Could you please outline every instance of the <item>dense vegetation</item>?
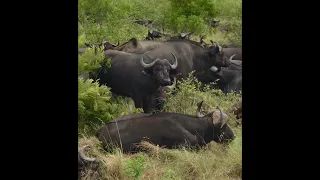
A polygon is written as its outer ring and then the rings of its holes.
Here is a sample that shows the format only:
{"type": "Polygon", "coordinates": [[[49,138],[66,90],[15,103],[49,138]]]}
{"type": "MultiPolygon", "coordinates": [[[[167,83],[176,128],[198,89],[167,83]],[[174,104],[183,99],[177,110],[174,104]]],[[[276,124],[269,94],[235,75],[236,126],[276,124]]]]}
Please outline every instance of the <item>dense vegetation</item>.
{"type": "MultiPolygon", "coordinates": [[[[199,152],[194,151],[187,148],[180,150],[167,150],[148,144],[144,144],[150,153],[140,153],[136,155],[125,155],[118,151],[112,154],[104,152],[94,135],[94,130],[103,123],[119,116],[143,111],[139,109],[135,109],[132,99],[122,97],[112,98],[109,88],[79,78],[78,86],[79,90],[78,100],[79,147],[85,144],[89,144],[91,148],[88,154],[98,158],[100,163],[98,171],[90,171],[83,175],[81,179],[222,179],[242,179],[242,127],[235,123],[235,117],[230,113],[229,123],[235,131],[237,138],[227,147],[213,142],[199,152]]],[[[78,10],[79,14],[79,47],[83,47],[85,42],[99,43],[105,40],[114,43],[118,42],[123,43],[134,37],[138,39],[144,39],[149,29],[133,22],[137,19],[143,20],[148,19],[156,22],[153,28],[172,35],[182,32],[193,32],[192,39],[198,40],[200,35],[207,35],[205,40],[208,44],[210,40],[217,41],[221,44],[236,44],[241,46],[242,40],[242,30],[241,26],[242,12],[242,0],[196,0],[192,1],[182,0],[79,0],[78,10]],[[214,28],[208,25],[211,20],[220,20],[219,25],[214,28]]],[[[170,95],[165,105],[165,111],[183,113],[195,115],[196,105],[199,101],[204,100],[203,110],[209,110],[219,105],[224,112],[240,99],[240,95],[232,94],[224,95],[220,90],[208,89],[200,91],[189,79],[184,82],[179,82],[181,87],[175,96],[170,95]]],[[[103,55],[100,51],[96,57],[93,49],[88,49],[83,55],[79,56],[78,74],[96,68],[103,59],[103,55]]]]}

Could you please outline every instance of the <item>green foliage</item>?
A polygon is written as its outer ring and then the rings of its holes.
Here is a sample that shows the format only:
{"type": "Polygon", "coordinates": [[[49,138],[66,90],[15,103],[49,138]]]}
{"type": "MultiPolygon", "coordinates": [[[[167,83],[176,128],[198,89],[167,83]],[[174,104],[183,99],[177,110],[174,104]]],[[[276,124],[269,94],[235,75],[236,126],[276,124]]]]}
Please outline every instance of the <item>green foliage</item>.
{"type": "Polygon", "coordinates": [[[91,120],[93,121],[98,120],[105,121],[109,120],[114,117],[109,113],[113,111],[114,111],[114,107],[110,102],[111,95],[109,90],[111,90],[106,86],[100,86],[100,88],[98,82],[93,83],[91,79],[90,79],[86,81],[81,78],[79,78],[78,85],[78,113],[79,121],[84,120],[91,120]]]}
{"type": "MultiPolygon", "coordinates": [[[[140,39],[146,38],[148,28],[142,26],[134,23],[134,20],[138,19],[142,20],[149,19],[159,24],[152,26],[158,30],[165,29],[165,33],[168,33],[174,35],[181,32],[193,32],[194,35],[206,34],[210,34],[214,33],[214,29],[207,25],[209,21],[215,18],[222,19],[229,19],[236,18],[241,24],[242,12],[242,0],[227,0],[223,1],[219,0],[199,0],[195,1],[177,0],[120,0],[114,1],[100,0],[96,1],[90,0],[79,0],[78,10],[79,16],[79,35],[85,35],[85,41],[97,43],[106,40],[116,44],[119,40],[121,44],[133,37],[140,39]]],[[[239,41],[239,33],[235,33],[226,37],[232,41],[239,41]]],[[[241,28],[236,24],[234,30],[241,32],[241,28]]]]}
{"type": "MultiPolygon", "coordinates": [[[[101,64],[104,60],[104,55],[101,49],[97,48],[96,51],[96,56],[95,53],[95,49],[93,48],[87,48],[85,52],[82,55],[78,55],[78,75],[88,71],[93,71],[98,68],[101,67],[101,64]]],[[[110,66],[110,62],[106,64],[109,66],[110,66]]]]}
{"type": "Polygon", "coordinates": [[[211,0],[199,0],[195,1],[179,0],[170,0],[172,6],[171,7],[168,15],[169,17],[167,21],[165,21],[166,25],[170,27],[175,33],[179,32],[193,32],[194,35],[201,34],[205,34],[211,32],[210,28],[207,24],[208,20],[212,19],[216,16],[217,12],[214,5],[211,0]]]}
{"type": "Polygon", "coordinates": [[[177,112],[185,114],[194,115],[196,114],[197,102],[204,101],[203,109],[207,109],[216,108],[218,105],[224,111],[226,111],[236,102],[240,100],[241,96],[240,94],[230,93],[226,95],[219,89],[213,89],[208,87],[210,86],[206,86],[200,91],[201,84],[198,80],[189,77],[182,81],[178,83],[179,89],[174,96],[170,93],[168,95],[168,100],[165,104],[164,109],[168,112],[177,112]]]}
{"type": "Polygon", "coordinates": [[[216,8],[220,10],[217,12],[217,16],[222,22],[221,24],[224,26],[228,26],[230,30],[230,32],[225,34],[225,38],[231,43],[235,44],[239,46],[242,46],[242,0],[223,0],[225,1],[217,0],[212,0],[216,7],[216,8]]]}
{"type": "Polygon", "coordinates": [[[85,81],[84,79],[80,78],[78,80],[78,113],[79,131],[82,131],[85,127],[90,129],[88,130],[94,130],[91,128],[96,128],[96,125],[100,125],[102,121],[103,122],[107,122],[115,118],[120,116],[129,114],[142,112],[142,109],[138,109],[134,108],[133,101],[128,99],[119,97],[111,99],[111,95],[110,88],[103,85],[99,86],[98,82],[94,82],[90,79],[85,81]]]}
{"type": "Polygon", "coordinates": [[[85,43],[87,43],[85,41],[86,37],[85,39],[85,34],[80,34],[78,38],[78,47],[85,47],[85,43]]]}
{"type": "Polygon", "coordinates": [[[138,156],[132,159],[129,159],[125,160],[125,167],[123,169],[125,173],[125,176],[129,177],[131,179],[139,179],[139,178],[142,174],[143,171],[145,167],[145,160],[143,156],[138,156]]]}

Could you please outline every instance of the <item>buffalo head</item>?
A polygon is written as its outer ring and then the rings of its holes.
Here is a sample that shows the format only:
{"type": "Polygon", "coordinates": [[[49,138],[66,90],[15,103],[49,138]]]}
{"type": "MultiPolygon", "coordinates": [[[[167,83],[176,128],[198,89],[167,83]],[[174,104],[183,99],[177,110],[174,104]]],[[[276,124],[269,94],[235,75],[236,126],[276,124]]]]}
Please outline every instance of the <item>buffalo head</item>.
{"type": "Polygon", "coordinates": [[[236,136],[234,134],[231,128],[227,123],[228,119],[228,116],[224,113],[222,111],[220,108],[221,107],[218,107],[214,110],[209,112],[205,115],[200,114],[200,110],[203,102],[202,100],[199,104],[198,102],[198,107],[196,113],[197,117],[200,118],[211,118],[214,126],[214,141],[222,143],[225,142],[229,142],[235,139],[236,136]]]}
{"type": "Polygon", "coordinates": [[[102,42],[103,48],[104,52],[105,51],[109,49],[113,49],[112,50],[118,46],[119,46],[119,42],[119,40],[117,45],[115,45],[109,42],[105,41],[102,42]]]}
{"type": "MultiPolygon", "coordinates": [[[[210,66],[210,71],[212,71],[216,76],[221,77],[222,77],[221,67],[213,66],[211,68],[210,66]]],[[[237,54],[233,54],[235,55],[230,56],[227,61],[229,61],[231,64],[230,65],[232,64],[239,67],[242,67],[242,61],[236,60],[231,59],[237,54]]],[[[224,57],[225,59],[225,56],[224,57]]]]}
{"type": "Polygon", "coordinates": [[[88,147],[88,145],[84,145],[86,146],[81,147],[78,153],[78,166],[81,167],[86,164],[96,162],[96,159],[94,158],[89,158],[85,156],[83,150],[84,152],[84,149],[88,147]]]}
{"type": "Polygon", "coordinates": [[[229,58],[227,58],[227,57],[223,51],[221,46],[220,46],[218,42],[215,42],[213,45],[208,48],[208,53],[210,60],[212,60],[214,65],[216,66],[223,67],[227,67],[231,65],[231,62],[229,58]]]}
{"type": "Polygon", "coordinates": [[[152,40],[156,38],[161,38],[162,37],[162,33],[158,31],[154,30],[149,30],[147,35],[146,40],[151,40],[152,38],[152,40]]]}
{"type": "Polygon", "coordinates": [[[143,68],[144,68],[143,73],[147,74],[152,76],[155,81],[162,86],[167,86],[171,84],[171,82],[170,75],[174,72],[178,65],[178,61],[176,57],[173,53],[171,53],[175,60],[175,62],[173,65],[166,59],[160,59],[158,58],[148,64],[143,61],[147,58],[151,59],[150,58],[150,57],[145,54],[148,52],[146,52],[141,56],[140,63],[143,68]]]}

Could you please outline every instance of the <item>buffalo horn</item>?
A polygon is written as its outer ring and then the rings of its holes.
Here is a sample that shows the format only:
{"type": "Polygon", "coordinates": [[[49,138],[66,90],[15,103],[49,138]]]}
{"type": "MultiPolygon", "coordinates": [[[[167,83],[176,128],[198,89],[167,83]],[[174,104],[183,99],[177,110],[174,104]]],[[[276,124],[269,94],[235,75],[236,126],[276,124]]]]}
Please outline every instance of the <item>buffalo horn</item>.
{"type": "Polygon", "coordinates": [[[226,121],[224,119],[223,115],[224,115],[221,109],[219,108],[221,107],[217,107],[217,108],[220,112],[220,117],[221,127],[219,128],[222,128],[226,123],[226,121]]]}
{"type": "Polygon", "coordinates": [[[196,112],[196,116],[199,118],[204,117],[204,115],[202,115],[200,111],[203,101],[202,101],[198,103],[198,106],[196,112]]]}
{"type": "Polygon", "coordinates": [[[178,65],[178,61],[176,57],[173,53],[171,53],[173,56],[175,60],[175,62],[172,66],[170,63],[170,67],[173,69],[176,69],[178,65]]]}
{"type": "Polygon", "coordinates": [[[89,158],[85,156],[83,151],[85,151],[83,150],[89,146],[90,145],[87,145],[83,146],[81,149],[80,147],[79,154],[80,159],[88,162],[93,162],[97,159],[93,158],[89,158]]]}
{"type": "Polygon", "coordinates": [[[157,59],[152,62],[149,64],[144,63],[144,61],[143,56],[149,51],[146,52],[141,56],[140,63],[144,68],[149,68],[153,66],[156,62],[160,60],[161,59],[157,59]]]}
{"type": "Polygon", "coordinates": [[[229,60],[232,61],[234,56],[236,56],[236,54],[235,54],[231,56],[230,56],[229,60]]]}

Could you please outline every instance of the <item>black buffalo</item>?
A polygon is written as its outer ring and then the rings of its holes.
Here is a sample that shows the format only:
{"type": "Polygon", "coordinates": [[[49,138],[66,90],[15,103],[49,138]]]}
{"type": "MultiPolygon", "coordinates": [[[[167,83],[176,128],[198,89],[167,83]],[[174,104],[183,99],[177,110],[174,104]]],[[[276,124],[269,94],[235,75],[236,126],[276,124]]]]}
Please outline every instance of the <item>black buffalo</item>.
{"type": "Polygon", "coordinates": [[[223,67],[228,67],[231,63],[228,58],[225,57],[218,43],[208,48],[205,48],[198,43],[194,43],[190,41],[186,40],[173,40],[171,41],[167,41],[162,45],[146,53],[152,58],[163,58],[168,59],[171,63],[174,60],[170,54],[171,53],[175,54],[179,62],[179,66],[176,70],[177,74],[181,75],[177,77],[178,81],[179,79],[188,77],[189,73],[193,71],[197,72],[205,70],[212,66],[223,67]]]}
{"type": "Polygon", "coordinates": [[[119,40],[117,44],[117,45],[111,43],[106,41],[103,41],[102,43],[104,52],[105,51],[111,49],[112,50],[119,46],[119,40]]]}
{"type": "Polygon", "coordinates": [[[200,43],[189,40],[169,40],[164,42],[158,41],[137,41],[134,37],[131,40],[124,44],[118,47],[117,50],[126,52],[135,53],[143,53],[147,52],[148,55],[154,59],[159,58],[167,59],[171,62],[175,62],[171,54],[172,52],[177,57],[179,64],[177,71],[178,75],[180,73],[179,79],[187,77],[191,71],[202,71],[206,70],[212,66],[223,67],[228,67],[231,63],[231,62],[224,53],[221,46],[216,42],[211,46],[207,48],[203,47],[200,43]]]}
{"type": "Polygon", "coordinates": [[[224,53],[228,58],[234,55],[235,55],[234,58],[235,59],[243,61],[242,60],[242,48],[223,48],[223,51],[224,53]]]}
{"type": "Polygon", "coordinates": [[[217,86],[225,93],[229,93],[233,91],[236,92],[238,92],[242,90],[242,66],[232,64],[230,67],[225,68],[221,68],[213,66],[210,69],[211,73],[210,80],[211,82],[216,81],[217,81],[217,86]]]}
{"type": "Polygon", "coordinates": [[[157,39],[162,37],[162,33],[158,31],[154,30],[149,30],[147,35],[146,40],[152,40],[157,39]]]}
{"type": "Polygon", "coordinates": [[[163,112],[152,114],[138,114],[125,116],[111,121],[102,126],[96,133],[97,138],[101,141],[105,150],[110,151],[110,144],[112,144],[122,148],[123,152],[136,152],[140,150],[136,145],[142,141],[147,141],[159,146],[163,146],[167,148],[176,148],[180,144],[187,142],[192,146],[201,147],[212,141],[223,143],[232,141],[235,137],[234,133],[227,123],[228,118],[226,114],[222,112],[220,108],[211,111],[203,116],[200,112],[202,102],[198,104],[196,116],[169,112],[163,112]]]}
{"type": "Polygon", "coordinates": [[[78,152],[78,171],[82,170],[85,167],[90,164],[92,164],[98,161],[94,158],[92,158],[86,157],[83,151],[84,151],[84,149],[88,147],[88,145],[84,145],[86,146],[81,147],[79,151],[78,152]]]}
{"type": "Polygon", "coordinates": [[[105,55],[106,59],[111,58],[111,66],[108,70],[105,62],[96,72],[98,81],[100,85],[104,84],[111,88],[111,92],[117,95],[128,97],[131,97],[133,100],[136,108],[143,108],[145,113],[152,111],[152,98],[154,97],[155,93],[160,86],[167,86],[172,85],[171,78],[174,78],[175,70],[178,66],[178,62],[174,54],[170,55],[175,59],[171,65],[168,60],[164,58],[157,58],[151,59],[148,55],[144,54],[135,54],[129,53],[113,50],[106,50],[105,55]],[[149,63],[145,62],[149,61],[149,63]]]}

